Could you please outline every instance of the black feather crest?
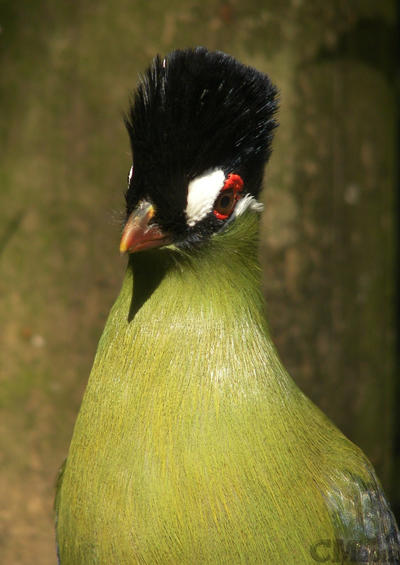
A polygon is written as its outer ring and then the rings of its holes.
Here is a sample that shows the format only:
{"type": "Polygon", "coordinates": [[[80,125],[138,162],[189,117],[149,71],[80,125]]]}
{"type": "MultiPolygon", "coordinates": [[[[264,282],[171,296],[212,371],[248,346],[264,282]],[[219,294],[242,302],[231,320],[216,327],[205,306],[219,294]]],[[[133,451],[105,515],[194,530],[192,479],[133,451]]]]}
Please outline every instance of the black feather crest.
{"type": "Polygon", "coordinates": [[[125,121],[129,134],[135,162],[135,192],[157,191],[156,199],[164,200],[167,196],[170,207],[172,202],[181,209],[186,193],[184,184],[204,172],[219,167],[228,172],[233,171],[241,175],[252,194],[257,194],[261,184],[263,166],[270,154],[273,130],[276,126],[275,115],[277,108],[276,90],[267,76],[253,68],[243,65],[232,57],[221,52],[211,52],[201,46],[193,49],[172,51],[164,60],[157,56],[141,80],[133,99],[125,121]]]}

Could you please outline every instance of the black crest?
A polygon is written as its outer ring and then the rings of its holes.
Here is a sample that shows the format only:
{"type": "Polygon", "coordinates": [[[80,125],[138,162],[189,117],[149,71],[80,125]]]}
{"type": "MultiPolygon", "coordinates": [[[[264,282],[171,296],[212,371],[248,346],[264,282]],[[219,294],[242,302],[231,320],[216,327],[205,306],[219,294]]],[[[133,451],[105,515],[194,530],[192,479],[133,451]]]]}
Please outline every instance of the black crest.
{"type": "Polygon", "coordinates": [[[132,145],[134,164],[134,175],[127,194],[128,214],[140,198],[150,195],[157,204],[161,215],[167,210],[169,215],[177,217],[184,210],[188,182],[197,176],[215,168],[222,168],[226,173],[235,172],[243,178],[246,191],[256,195],[260,189],[264,164],[269,157],[273,130],[277,126],[274,117],[277,108],[276,90],[267,76],[221,52],[210,52],[203,47],[173,51],[164,59],[157,56],[141,80],[126,117],[126,124],[132,145]]]}

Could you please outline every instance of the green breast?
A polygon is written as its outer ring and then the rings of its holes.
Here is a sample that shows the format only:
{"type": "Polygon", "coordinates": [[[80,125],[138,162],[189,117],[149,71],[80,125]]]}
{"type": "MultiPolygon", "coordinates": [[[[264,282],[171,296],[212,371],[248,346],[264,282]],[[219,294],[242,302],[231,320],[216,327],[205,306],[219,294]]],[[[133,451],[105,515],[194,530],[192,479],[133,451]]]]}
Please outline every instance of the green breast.
{"type": "Polygon", "coordinates": [[[76,425],[58,497],[58,519],[57,536],[62,565],[204,564],[314,563],[309,548],[320,540],[335,537],[324,494],[329,487],[329,469],[337,458],[344,438],[293,384],[280,363],[267,332],[255,253],[229,253],[229,241],[221,253],[211,250],[198,256],[195,262],[170,250],[137,255],[130,263],[120,295],[111,312],[100,343],[76,425]]]}

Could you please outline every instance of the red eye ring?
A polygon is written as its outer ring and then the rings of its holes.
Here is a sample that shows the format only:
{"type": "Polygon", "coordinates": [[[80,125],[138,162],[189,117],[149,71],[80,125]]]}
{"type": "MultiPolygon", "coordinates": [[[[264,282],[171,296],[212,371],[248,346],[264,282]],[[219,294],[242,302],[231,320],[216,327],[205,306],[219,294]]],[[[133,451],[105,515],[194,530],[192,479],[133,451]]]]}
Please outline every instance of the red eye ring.
{"type": "Polygon", "coordinates": [[[243,180],[238,174],[229,173],[221,190],[215,202],[213,212],[217,219],[226,220],[232,213],[243,189],[243,180]],[[230,196],[230,199],[226,198],[230,196]],[[226,203],[223,203],[225,199],[226,203]]]}

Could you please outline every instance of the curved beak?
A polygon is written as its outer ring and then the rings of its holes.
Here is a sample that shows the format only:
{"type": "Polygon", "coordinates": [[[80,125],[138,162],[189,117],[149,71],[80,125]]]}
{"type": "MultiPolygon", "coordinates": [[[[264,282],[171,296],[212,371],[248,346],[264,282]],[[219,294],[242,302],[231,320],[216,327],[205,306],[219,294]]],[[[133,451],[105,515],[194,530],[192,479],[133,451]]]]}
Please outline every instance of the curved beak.
{"type": "Polygon", "coordinates": [[[155,210],[152,204],[146,200],[142,200],[129,216],[123,231],[120,244],[120,253],[132,253],[142,250],[162,246],[172,242],[172,238],[170,234],[164,233],[161,230],[156,224],[148,224],[155,215],[155,210]]]}

